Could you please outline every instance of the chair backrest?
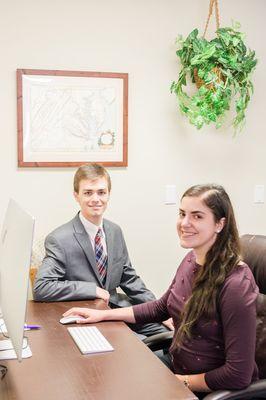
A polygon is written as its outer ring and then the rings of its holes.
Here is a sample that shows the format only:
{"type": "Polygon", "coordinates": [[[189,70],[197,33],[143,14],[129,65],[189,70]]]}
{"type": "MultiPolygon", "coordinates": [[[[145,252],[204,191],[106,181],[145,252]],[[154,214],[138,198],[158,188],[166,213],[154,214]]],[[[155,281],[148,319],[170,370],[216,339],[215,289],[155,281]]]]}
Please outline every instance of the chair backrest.
{"type": "Polygon", "coordinates": [[[35,279],[38,269],[41,264],[45,254],[44,243],[44,236],[40,236],[38,237],[34,237],[32,252],[31,261],[30,273],[29,276],[31,284],[32,294],[30,295],[29,295],[31,299],[33,297],[33,288],[35,279]]]}
{"type": "Polygon", "coordinates": [[[37,268],[33,266],[31,266],[30,269],[30,277],[31,287],[33,288],[34,283],[36,275],[37,274],[38,268],[37,268]]]}
{"type": "Polygon", "coordinates": [[[256,352],[255,357],[259,370],[260,378],[266,378],[266,236],[258,235],[243,235],[241,238],[242,252],[243,260],[248,264],[252,271],[255,279],[260,291],[257,301],[257,319],[256,342],[256,352]]]}
{"type": "Polygon", "coordinates": [[[248,264],[252,271],[261,294],[266,294],[266,236],[258,235],[251,235],[247,234],[242,236],[241,239],[242,252],[243,260],[248,264]]]}

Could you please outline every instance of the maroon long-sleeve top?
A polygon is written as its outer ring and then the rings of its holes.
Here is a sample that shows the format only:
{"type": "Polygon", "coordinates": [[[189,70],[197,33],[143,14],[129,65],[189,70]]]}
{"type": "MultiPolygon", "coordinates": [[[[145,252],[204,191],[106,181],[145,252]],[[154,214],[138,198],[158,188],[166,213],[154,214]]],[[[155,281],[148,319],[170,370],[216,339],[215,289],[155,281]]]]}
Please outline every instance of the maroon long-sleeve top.
{"type": "MultiPolygon", "coordinates": [[[[218,298],[218,309],[211,321],[201,318],[193,329],[193,336],[191,340],[186,339],[180,348],[172,353],[174,372],[180,374],[194,374],[205,373],[205,379],[208,386],[211,390],[228,389],[228,390],[241,389],[249,385],[254,380],[258,379],[258,372],[255,360],[256,320],[256,301],[258,289],[251,271],[246,264],[242,264],[233,270],[224,282],[218,298]]],[[[160,322],[172,316],[176,331],[180,322],[180,315],[186,301],[191,295],[194,277],[201,266],[196,264],[194,253],[190,252],[182,262],[169,289],[160,299],[137,305],[133,307],[134,315],[137,323],[152,322],[160,322]]]]}

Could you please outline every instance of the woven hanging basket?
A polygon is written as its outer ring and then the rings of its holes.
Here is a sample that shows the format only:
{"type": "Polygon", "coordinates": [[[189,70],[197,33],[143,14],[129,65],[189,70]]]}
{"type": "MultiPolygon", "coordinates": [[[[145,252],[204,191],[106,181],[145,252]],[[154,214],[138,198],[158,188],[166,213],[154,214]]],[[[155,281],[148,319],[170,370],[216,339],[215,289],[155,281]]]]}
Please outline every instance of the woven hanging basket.
{"type": "MultiPolygon", "coordinates": [[[[198,76],[198,72],[197,68],[194,68],[193,74],[195,81],[195,83],[198,89],[202,86],[204,85],[207,89],[214,89],[214,85],[213,83],[209,84],[207,84],[198,76]]],[[[222,73],[220,69],[218,67],[214,67],[213,69],[212,67],[212,72],[216,74],[217,76],[217,82],[225,82],[225,78],[222,73]]]]}

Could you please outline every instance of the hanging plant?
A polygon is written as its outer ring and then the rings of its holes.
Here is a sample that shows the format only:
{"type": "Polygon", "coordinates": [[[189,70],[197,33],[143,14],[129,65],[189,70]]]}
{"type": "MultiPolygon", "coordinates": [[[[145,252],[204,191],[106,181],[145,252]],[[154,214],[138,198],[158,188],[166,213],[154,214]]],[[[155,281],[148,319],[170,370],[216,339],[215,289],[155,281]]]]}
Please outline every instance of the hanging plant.
{"type": "Polygon", "coordinates": [[[176,53],[180,59],[182,67],[177,81],[174,81],[171,86],[171,92],[176,93],[181,112],[187,116],[190,123],[194,125],[199,129],[205,124],[215,123],[217,129],[223,124],[226,113],[230,108],[232,99],[235,98],[235,110],[236,114],[232,123],[236,131],[242,129],[245,121],[245,112],[249,103],[253,88],[251,80],[251,75],[257,63],[254,51],[248,50],[243,41],[244,33],[238,32],[239,24],[235,24],[231,27],[219,28],[218,0],[210,0],[210,6],[209,13],[203,37],[198,37],[198,29],[194,29],[185,40],[180,36],[178,40],[181,47],[176,53]],[[217,37],[208,42],[205,38],[205,36],[214,5],[216,13],[217,37]],[[183,89],[187,84],[187,77],[190,76],[192,82],[196,84],[196,92],[192,95],[187,94],[183,89]]]}

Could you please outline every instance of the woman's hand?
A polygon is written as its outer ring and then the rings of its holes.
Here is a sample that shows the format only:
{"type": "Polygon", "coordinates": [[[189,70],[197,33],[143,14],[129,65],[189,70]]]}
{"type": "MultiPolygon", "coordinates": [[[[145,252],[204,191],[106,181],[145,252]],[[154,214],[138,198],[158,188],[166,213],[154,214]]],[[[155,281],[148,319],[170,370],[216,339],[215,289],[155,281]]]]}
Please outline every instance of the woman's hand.
{"type": "Polygon", "coordinates": [[[90,323],[94,323],[102,321],[104,319],[105,311],[106,310],[98,310],[86,308],[81,308],[75,307],[70,309],[63,314],[64,317],[74,316],[86,318],[79,321],[78,322],[78,323],[83,324],[90,323]]]}

